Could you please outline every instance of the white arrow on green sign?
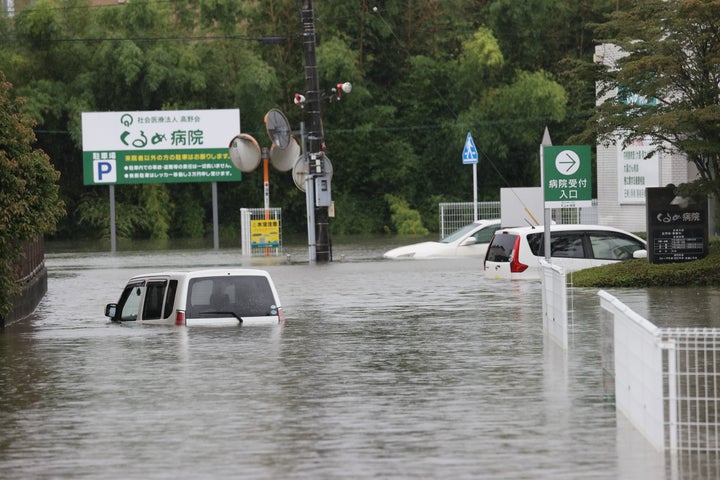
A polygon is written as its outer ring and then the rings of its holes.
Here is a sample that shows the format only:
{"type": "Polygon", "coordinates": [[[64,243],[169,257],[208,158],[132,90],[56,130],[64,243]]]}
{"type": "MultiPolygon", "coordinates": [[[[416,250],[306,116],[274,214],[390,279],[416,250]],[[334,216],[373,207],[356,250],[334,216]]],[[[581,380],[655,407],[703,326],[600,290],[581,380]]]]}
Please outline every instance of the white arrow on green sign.
{"type": "Polygon", "coordinates": [[[591,150],[589,145],[579,145],[574,146],[543,146],[543,182],[545,208],[582,207],[592,206],[591,161],[591,150]]]}

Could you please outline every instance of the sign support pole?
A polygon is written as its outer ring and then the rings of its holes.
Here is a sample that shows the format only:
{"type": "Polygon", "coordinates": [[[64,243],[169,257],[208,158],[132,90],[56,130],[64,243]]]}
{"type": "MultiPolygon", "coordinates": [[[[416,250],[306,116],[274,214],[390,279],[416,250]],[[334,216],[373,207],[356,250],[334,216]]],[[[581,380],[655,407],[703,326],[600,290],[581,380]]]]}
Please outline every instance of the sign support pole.
{"type": "Polygon", "coordinates": [[[553,145],[549,133],[548,129],[546,126],[540,148],[541,182],[543,186],[544,233],[543,235],[545,259],[548,263],[551,263],[551,226],[552,220],[551,215],[551,211],[545,204],[546,192],[545,194],[546,185],[545,187],[544,166],[544,147],[553,145]]]}
{"type": "Polygon", "coordinates": [[[473,217],[474,221],[478,221],[478,206],[477,183],[477,163],[474,163],[473,166],[473,217]]]}
{"type": "MultiPolygon", "coordinates": [[[[269,148],[262,148],[263,164],[263,176],[264,184],[263,182],[264,202],[264,220],[270,220],[270,202],[269,179],[269,148]]],[[[270,247],[266,247],[266,256],[270,256],[270,247]]]]}
{"type": "Polygon", "coordinates": [[[109,184],[109,194],[110,216],[110,230],[111,252],[115,253],[117,248],[116,243],[116,223],[115,200],[115,193],[114,184],[109,184]]]}
{"type": "Polygon", "coordinates": [[[217,251],[219,248],[219,238],[218,215],[218,203],[217,182],[212,182],[212,205],[213,227],[213,248],[217,251]]]}
{"type": "MultiPolygon", "coordinates": [[[[314,207],[314,178],[308,173],[305,180],[306,186],[305,190],[306,198],[307,231],[308,241],[308,260],[310,264],[316,262],[316,249],[314,207]]],[[[302,120],[300,123],[301,149],[303,161],[309,166],[307,155],[307,146],[306,137],[305,124],[302,120]]]]}

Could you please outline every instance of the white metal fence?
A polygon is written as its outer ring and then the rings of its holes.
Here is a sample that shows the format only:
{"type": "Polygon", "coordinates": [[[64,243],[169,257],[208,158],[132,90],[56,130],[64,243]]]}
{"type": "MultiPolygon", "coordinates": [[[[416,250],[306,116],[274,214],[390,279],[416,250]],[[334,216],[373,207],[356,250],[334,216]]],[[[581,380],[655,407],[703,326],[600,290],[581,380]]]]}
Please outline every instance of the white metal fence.
{"type": "MultiPolygon", "coordinates": [[[[458,229],[474,221],[474,207],[472,202],[460,202],[456,203],[439,203],[440,229],[440,238],[443,238],[458,229]]],[[[552,211],[552,218],[556,223],[565,224],[575,223],[592,224],[597,224],[598,219],[597,208],[597,200],[593,199],[591,207],[554,209],[552,211]]],[[[478,219],[501,218],[501,209],[499,201],[491,201],[489,202],[478,202],[478,219]]]]}
{"type": "MultiPolygon", "coordinates": [[[[474,220],[474,206],[472,202],[463,202],[459,203],[439,203],[440,227],[440,238],[444,238],[451,233],[473,222],[474,220]]],[[[500,218],[500,201],[492,201],[490,202],[478,202],[478,219],[487,219],[500,218]]]]}
{"type": "Polygon", "coordinates": [[[269,208],[269,215],[270,219],[278,221],[279,227],[279,243],[278,247],[252,247],[252,235],[251,220],[261,220],[265,219],[265,208],[241,208],[241,249],[243,257],[258,256],[277,256],[281,254],[282,250],[282,217],[280,208],[269,208]]]}
{"type": "Polygon", "coordinates": [[[553,341],[564,349],[568,350],[568,333],[569,329],[568,320],[568,300],[566,279],[566,275],[562,267],[548,263],[543,259],[539,259],[542,288],[542,297],[543,333],[553,341]]]}
{"type": "MultiPolygon", "coordinates": [[[[700,454],[704,456],[704,473],[714,477],[720,473],[720,329],[702,328],[658,328],[605,291],[600,291],[601,305],[607,318],[605,323],[612,326],[612,351],[603,350],[604,365],[614,378],[612,386],[617,407],[657,450],[666,450],[671,453],[700,454]]],[[[688,459],[677,455],[675,459],[688,459]]]]}

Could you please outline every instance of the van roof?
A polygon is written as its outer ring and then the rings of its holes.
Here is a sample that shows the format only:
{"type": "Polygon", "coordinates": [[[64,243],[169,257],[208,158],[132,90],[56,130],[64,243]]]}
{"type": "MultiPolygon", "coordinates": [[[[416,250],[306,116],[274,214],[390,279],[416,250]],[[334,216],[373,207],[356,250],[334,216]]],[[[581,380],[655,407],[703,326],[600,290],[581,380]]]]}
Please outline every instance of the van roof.
{"type": "Polygon", "coordinates": [[[142,274],[134,276],[129,280],[135,280],[153,277],[191,278],[196,278],[214,276],[262,276],[269,277],[268,272],[258,269],[228,268],[224,269],[220,268],[214,268],[212,269],[205,269],[185,271],[168,271],[142,274]]]}

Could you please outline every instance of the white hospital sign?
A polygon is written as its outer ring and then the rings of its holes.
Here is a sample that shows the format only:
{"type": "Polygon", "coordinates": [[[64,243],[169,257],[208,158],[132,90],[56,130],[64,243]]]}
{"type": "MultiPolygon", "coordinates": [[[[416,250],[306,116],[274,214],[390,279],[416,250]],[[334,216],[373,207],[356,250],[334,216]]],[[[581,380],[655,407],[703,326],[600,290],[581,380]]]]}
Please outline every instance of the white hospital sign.
{"type": "Polygon", "coordinates": [[[240,113],[238,109],[219,110],[160,111],[134,112],[82,112],[82,128],[84,185],[236,181],[241,179],[241,172],[234,167],[229,157],[228,144],[240,131],[240,113]]]}

